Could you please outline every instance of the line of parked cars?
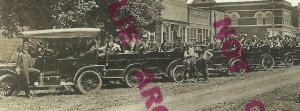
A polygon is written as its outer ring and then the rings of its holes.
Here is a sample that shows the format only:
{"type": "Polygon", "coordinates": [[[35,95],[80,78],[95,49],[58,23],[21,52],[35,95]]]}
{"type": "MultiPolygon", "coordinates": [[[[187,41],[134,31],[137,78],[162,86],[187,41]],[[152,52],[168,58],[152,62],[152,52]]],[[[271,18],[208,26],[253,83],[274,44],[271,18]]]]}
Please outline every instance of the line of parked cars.
{"type": "MultiPolygon", "coordinates": [[[[99,91],[102,85],[114,82],[120,83],[129,88],[137,87],[138,83],[138,78],[133,75],[135,71],[151,70],[155,72],[155,76],[159,76],[167,80],[172,80],[176,82],[181,82],[180,78],[183,72],[174,70],[179,66],[182,66],[184,59],[184,51],[182,50],[162,51],[158,49],[158,50],[146,53],[142,55],[135,53],[120,53],[114,54],[109,57],[101,58],[95,53],[82,57],[75,52],[74,51],[72,56],[64,58],[59,58],[53,55],[37,56],[33,56],[32,60],[36,62],[35,68],[42,70],[37,81],[34,86],[30,86],[31,90],[46,90],[52,87],[70,87],[82,94],[93,94],[99,91]]],[[[54,29],[46,30],[28,31],[22,32],[22,36],[23,42],[31,42],[33,46],[37,47],[38,42],[34,44],[34,41],[50,42],[60,42],[63,40],[68,40],[80,42],[81,41],[89,41],[93,39],[98,35],[99,37],[100,29],[94,28],[71,28],[69,29],[54,29]]],[[[276,54],[272,49],[264,48],[256,48],[258,49],[244,50],[242,56],[246,59],[249,66],[258,67],[262,68],[266,70],[271,70],[275,64],[283,63],[288,67],[294,64],[295,58],[299,58],[300,49],[296,48],[292,50],[276,50],[276,54]]],[[[2,96],[8,96],[17,95],[23,89],[23,85],[21,81],[20,75],[16,74],[14,66],[0,69],[0,92],[2,96]]],[[[240,57],[229,59],[224,57],[220,51],[214,51],[214,57],[209,63],[209,72],[224,74],[233,73],[231,72],[227,70],[231,67],[242,62],[240,57]]],[[[87,45],[76,44],[78,47],[77,52],[87,51],[87,45]]],[[[239,70],[234,73],[241,74],[245,72],[245,70],[239,70]]],[[[198,49],[196,45],[194,49],[198,49]]],[[[201,52],[196,50],[199,54],[201,52]]]]}

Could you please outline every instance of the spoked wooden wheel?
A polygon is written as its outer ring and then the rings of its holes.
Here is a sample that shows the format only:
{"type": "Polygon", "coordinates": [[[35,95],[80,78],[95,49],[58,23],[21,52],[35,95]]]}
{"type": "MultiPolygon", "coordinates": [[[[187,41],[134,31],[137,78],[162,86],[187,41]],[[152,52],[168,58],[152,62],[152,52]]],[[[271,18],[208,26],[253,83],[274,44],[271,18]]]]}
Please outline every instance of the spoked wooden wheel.
{"type": "Polygon", "coordinates": [[[287,67],[289,67],[293,65],[294,63],[294,59],[293,55],[290,54],[286,56],[284,60],[286,68],[287,67]]]}
{"type": "Polygon", "coordinates": [[[234,60],[230,63],[230,65],[229,74],[234,75],[240,75],[246,72],[246,68],[247,68],[245,63],[240,59],[236,59],[234,60]]]}
{"type": "Polygon", "coordinates": [[[180,83],[184,81],[184,77],[185,69],[184,65],[177,65],[173,70],[172,77],[175,82],[180,83]]]}
{"type": "Polygon", "coordinates": [[[7,96],[18,95],[19,91],[19,85],[18,81],[16,77],[12,75],[7,74],[0,77],[0,95],[3,96],[7,96]]]}
{"type": "Polygon", "coordinates": [[[140,76],[142,77],[144,76],[142,71],[137,68],[133,68],[129,70],[125,73],[125,75],[124,79],[122,83],[127,87],[129,88],[138,87],[140,81],[138,80],[141,80],[137,77],[139,74],[143,74],[140,76]]]}
{"type": "Polygon", "coordinates": [[[273,57],[269,55],[265,55],[267,56],[264,56],[261,62],[261,65],[263,69],[268,71],[269,70],[273,69],[275,64],[273,57]]]}
{"type": "Polygon", "coordinates": [[[92,71],[86,71],[82,73],[79,77],[77,81],[77,87],[80,93],[85,94],[93,94],[97,93],[100,89],[102,85],[102,80],[101,78],[96,72],[92,71]]]}

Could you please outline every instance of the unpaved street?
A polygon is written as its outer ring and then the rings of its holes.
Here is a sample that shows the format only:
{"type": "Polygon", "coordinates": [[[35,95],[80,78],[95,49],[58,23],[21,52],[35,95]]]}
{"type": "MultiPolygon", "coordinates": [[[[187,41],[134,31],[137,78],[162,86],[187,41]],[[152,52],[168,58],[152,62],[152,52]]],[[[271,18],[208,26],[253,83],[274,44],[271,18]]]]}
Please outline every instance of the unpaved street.
{"type": "MultiPolygon", "coordinates": [[[[238,110],[236,109],[230,109],[235,107],[239,108],[243,108],[248,101],[248,99],[252,99],[258,95],[269,93],[278,88],[282,88],[290,86],[294,87],[283,89],[286,92],[290,92],[291,88],[299,88],[300,85],[293,85],[296,84],[300,84],[300,66],[295,66],[290,68],[281,68],[270,71],[258,71],[249,73],[243,76],[227,77],[213,77],[209,83],[180,83],[164,82],[158,81],[151,84],[151,86],[160,86],[161,89],[164,95],[163,105],[167,107],[171,111],[192,111],[213,110],[217,111],[226,110],[238,110]],[[242,106],[231,106],[233,105],[244,105],[242,106]]],[[[81,95],[66,93],[61,93],[58,91],[41,91],[35,92],[36,97],[28,99],[21,97],[8,98],[0,100],[0,111],[17,111],[15,110],[29,111],[33,110],[40,111],[40,110],[47,111],[72,111],[76,110],[81,111],[97,111],[101,110],[106,111],[146,111],[145,103],[146,99],[142,98],[138,89],[131,89],[123,88],[120,86],[115,86],[114,88],[108,87],[103,88],[99,94],[95,95],[81,95]]],[[[265,107],[268,107],[273,103],[268,102],[265,107]]],[[[292,98],[299,98],[300,94],[296,94],[297,97],[289,97],[292,98]]],[[[299,110],[294,108],[293,110],[299,110]]]]}

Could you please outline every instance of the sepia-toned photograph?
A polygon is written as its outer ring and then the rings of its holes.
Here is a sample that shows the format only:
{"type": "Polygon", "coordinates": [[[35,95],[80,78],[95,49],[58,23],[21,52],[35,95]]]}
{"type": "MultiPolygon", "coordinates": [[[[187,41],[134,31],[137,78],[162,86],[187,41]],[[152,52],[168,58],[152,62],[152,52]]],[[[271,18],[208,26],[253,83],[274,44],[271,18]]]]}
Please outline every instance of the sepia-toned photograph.
{"type": "Polygon", "coordinates": [[[295,0],[0,0],[0,111],[300,111],[300,0],[295,0]]]}

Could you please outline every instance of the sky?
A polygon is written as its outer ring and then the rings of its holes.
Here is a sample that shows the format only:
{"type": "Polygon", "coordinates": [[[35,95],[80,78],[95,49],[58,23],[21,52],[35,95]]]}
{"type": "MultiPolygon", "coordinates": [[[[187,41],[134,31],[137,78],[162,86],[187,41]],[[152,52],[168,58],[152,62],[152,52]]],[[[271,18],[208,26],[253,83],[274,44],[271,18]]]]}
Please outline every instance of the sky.
{"type": "MultiPolygon", "coordinates": [[[[257,0],[216,0],[216,2],[233,2],[246,1],[259,1],[257,0]]],[[[300,3],[300,1],[298,0],[285,0],[289,2],[294,6],[295,6],[299,5],[297,4],[300,3]]],[[[188,3],[194,1],[192,0],[188,0],[188,3]]]]}

